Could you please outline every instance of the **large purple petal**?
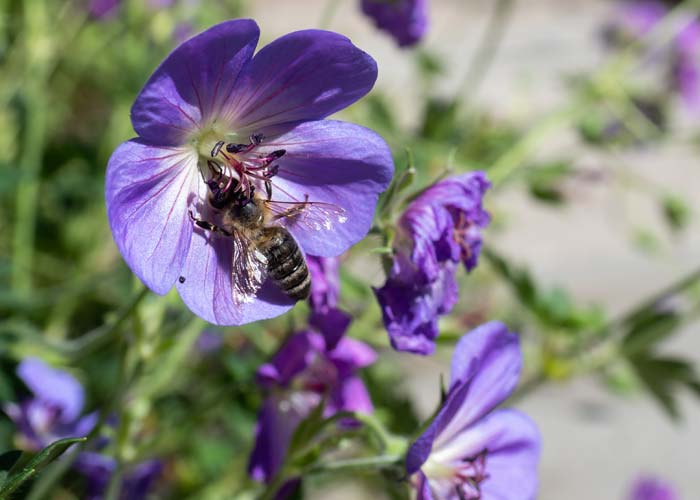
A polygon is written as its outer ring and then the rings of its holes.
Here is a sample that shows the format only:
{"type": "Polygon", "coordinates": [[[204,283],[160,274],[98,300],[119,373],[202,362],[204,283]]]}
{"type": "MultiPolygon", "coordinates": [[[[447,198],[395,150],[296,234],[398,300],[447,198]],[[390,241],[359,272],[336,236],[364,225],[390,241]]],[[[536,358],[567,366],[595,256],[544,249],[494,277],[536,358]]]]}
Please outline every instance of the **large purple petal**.
{"type": "Polygon", "coordinates": [[[26,358],[17,366],[17,374],[27,386],[42,403],[54,405],[61,410],[60,417],[61,422],[66,423],[72,422],[79,417],[84,405],[84,389],[76,379],[66,372],[52,368],[37,358],[26,358]]]}
{"type": "Polygon", "coordinates": [[[471,457],[486,449],[486,470],[488,477],[480,486],[485,498],[502,498],[510,500],[534,500],[537,494],[538,484],[538,465],[540,453],[540,436],[536,426],[527,416],[515,410],[503,409],[493,413],[478,424],[458,436],[435,456],[437,460],[447,459],[451,455],[457,460],[471,457]]]}
{"type": "Polygon", "coordinates": [[[234,97],[234,90],[238,92],[238,76],[244,66],[250,61],[259,37],[259,29],[254,21],[242,19],[223,22],[188,40],[175,49],[157,69],[145,85],[132,107],[132,123],[139,136],[155,144],[173,146],[182,144],[203,126],[210,125],[234,97]]]}
{"type": "Polygon", "coordinates": [[[509,396],[516,386],[519,378],[522,359],[517,335],[509,333],[504,325],[498,322],[491,322],[480,326],[463,336],[458,343],[453,354],[450,390],[445,406],[445,412],[442,416],[435,446],[440,447],[451,440],[454,435],[481,418],[509,396]]]}
{"type": "Polygon", "coordinates": [[[283,149],[287,152],[279,161],[278,176],[273,179],[273,200],[285,202],[304,201],[308,194],[308,201],[330,203],[344,210],[345,222],[340,222],[337,218],[331,217],[329,227],[323,227],[309,222],[317,222],[317,214],[302,215],[297,219],[285,219],[286,224],[306,253],[319,256],[330,257],[338,255],[365,236],[370,228],[378,195],[387,188],[393,174],[393,162],[390,150],[381,137],[367,129],[353,124],[337,121],[326,120],[302,123],[291,127],[277,127],[264,130],[264,134],[270,138],[261,149],[271,151],[283,149]]]}
{"type": "Polygon", "coordinates": [[[291,33],[277,39],[260,50],[240,78],[236,91],[236,97],[232,103],[227,121],[236,129],[246,128],[255,131],[269,125],[302,120],[318,120],[350,105],[366,94],[373,86],[377,77],[377,64],[370,56],[353,45],[349,39],[336,33],[318,30],[305,30],[291,33]]]}
{"type": "Polygon", "coordinates": [[[106,189],[107,214],[114,239],[125,260],[134,273],[154,292],[164,294],[170,289],[180,274],[190,245],[192,226],[187,211],[193,194],[200,182],[197,167],[197,158],[194,152],[184,148],[160,148],[147,145],[138,140],[131,140],[120,145],[110,159],[107,170],[106,189]]]}
{"type": "Polygon", "coordinates": [[[232,288],[232,262],[233,246],[231,240],[196,227],[191,235],[192,239],[186,261],[179,274],[183,278],[177,281],[177,289],[185,304],[196,314],[211,323],[219,325],[239,325],[280,315],[287,311],[294,305],[294,301],[285,296],[279,288],[270,281],[266,282],[251,303],[234,304],[232,288]]]}

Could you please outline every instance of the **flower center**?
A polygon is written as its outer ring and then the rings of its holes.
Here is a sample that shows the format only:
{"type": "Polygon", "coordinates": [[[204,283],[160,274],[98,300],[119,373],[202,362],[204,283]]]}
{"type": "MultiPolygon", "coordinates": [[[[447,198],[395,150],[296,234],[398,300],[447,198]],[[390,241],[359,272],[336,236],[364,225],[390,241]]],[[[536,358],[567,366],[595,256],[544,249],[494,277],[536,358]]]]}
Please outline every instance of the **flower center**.
{"type": "Polygon", "coordinates": [[[471,232],[473,225],[463,212],[460,212],[457,222],[455,226],[453,236],[454,240],[460,248],[462,261],[468,261],[472,255],[472,250],[471,243],[473,240],[473,236],[471,232]]]}
{"type": "Polygon", "coordinates": [[[482,498],[480,484],[490,476],[486,471],[486,462],[487,450],[484,450],[472,458],[464,459],[458,462],[445,463],[429,458],[423,466],[422,471],[430,480],[443,485],[446,483],[449,491],[454,491],[460,500],[479,500],[482,498]]]}
{"type": "Polygon", "coordinates": [[[272,195],[272,178],[278,173],[279,165],[275,163],[287,152],[282,149],[269,152],[260,152],[259,147],[265,139],[263,134],[255,133],[250,136],[248,144],[220,141],[215,142],[208,155],[200,153],[206,161],[206,168],[203,174],[204,180],[216,197],[225,197],[232,189],[245,201],[252,199],[256,187],[265,186],[268,201],[272,195]]]}

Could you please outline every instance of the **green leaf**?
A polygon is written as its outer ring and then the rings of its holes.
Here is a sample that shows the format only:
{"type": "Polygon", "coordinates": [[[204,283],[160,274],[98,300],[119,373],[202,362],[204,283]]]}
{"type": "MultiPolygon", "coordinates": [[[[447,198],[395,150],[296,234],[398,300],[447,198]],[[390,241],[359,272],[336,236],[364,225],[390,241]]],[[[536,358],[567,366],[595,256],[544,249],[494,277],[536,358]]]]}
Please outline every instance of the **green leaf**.
{"type": "Polygon", "coordinates": [[[667,223],[672,230],[677,231],[683,230],[689,223],[691,216],[691,210],[687,203],[682,198],[672,195],[666,195],[661,201],[662,212],[667,223]]]}
{"type": "Polygon", "coordinates": [[[53,443],[38,453],[18,472],[11,470],[10,475],[0,486],[0,500],[5,500],[26,482],[32,478],[45,467],[56,459],[68,449],[71,445],[86,441],[87,437],[69,438],[60,440],[53,443]]]}
{"type": "Polygon", "coordinates": [[[311,442],[324,427],[324,419],[323,415],[325,407],[325,400],[322,400],[307,417],[297,427],[290,441],[288,456],[293,457],[297,451],[306,446],[311,442]]]}
{"type": "Polygon", "coordinates": [[[649,353],[644,353],[631,357],[630,361],[641,381],[649,392],[673,420],[681,418],[675,397],[678,391],[684,387],[699,396],[700,382],[692,364],[686,360],[668,357],[655,357],[649,353]]]}
{"type": "Polygon", "coordinates": [[[526,169],[527,175],[526,179],[530,193],[533,197],[540,201],[552,204],[560,204],[566,201],[561,188],[561,184],[566,178],[572,174],[573,170],[569,162],[560,161],[526,169]]]}
{"type": "Polygon", "coordinates": [[[645,315],[637,316],[629,326],[629,330],[625,335],[622,342],[622,349],[625,354],[629,356],[648,349],[655,344],[661,341],[672,334],[681,324],[681,319],[676,313],[668,311],[648,311],[645,315]]]}

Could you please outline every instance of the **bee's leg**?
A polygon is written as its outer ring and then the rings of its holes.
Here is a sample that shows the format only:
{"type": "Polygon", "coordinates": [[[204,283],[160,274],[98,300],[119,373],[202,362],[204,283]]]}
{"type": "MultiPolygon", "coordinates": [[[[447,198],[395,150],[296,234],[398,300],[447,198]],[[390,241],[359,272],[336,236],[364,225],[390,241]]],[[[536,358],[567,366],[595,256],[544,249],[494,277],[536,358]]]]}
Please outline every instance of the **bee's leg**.
{"type": "Polygon", "coordinates": [[[231,236],[231,233],[224,229],[210,222],[202,220],[197,218],[193,215],[192,211],[189,211],[189,215],[192,221],[199,227],[206,230],[211,231],[215,233],[219,233],[223,234],[227,236],[231,236]]]}

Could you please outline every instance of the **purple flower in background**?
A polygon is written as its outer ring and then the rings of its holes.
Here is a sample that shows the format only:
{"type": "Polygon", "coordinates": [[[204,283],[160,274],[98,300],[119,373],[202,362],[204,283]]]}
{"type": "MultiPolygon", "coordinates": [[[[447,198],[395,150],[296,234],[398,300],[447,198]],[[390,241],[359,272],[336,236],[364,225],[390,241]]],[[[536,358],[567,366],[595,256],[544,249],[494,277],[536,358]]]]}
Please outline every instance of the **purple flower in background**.
{"type": "Polygon", "coordinates": [[[17,403],[4,403],[2,407],[4,411],[15,423],[20,433],[22,447],[32,451],[37,451],[60,439],[71,437],[83,437],[90,433],[98,421],[96,412],[82,417],[84,402],[84,389],[76,379],[66,372],[52,368],[37,358],[26,358],[17,366],[17,375],[33,393],[33,398],[17,403]]]}
{"type": "Polygon", "coordinates": [[[192,311],[213,324],[236,325],[284,314],[294,303],[268,280],[250,302],[234,303],[232,281],[244,278],[232,272],[233,239],[196,227],[189,215],[221,225],[221,213],[209,203],[210,189],[228,190],[233,179],[247,198],[271,190],[271,202],[299,210],[300,217],[283,217],[279,222],[287,227],[305,253],[322,256],[337,256],[368,233],[378,195],[386,188],[393,174],[393,161],[385,141],[364,127],[324,118],[362,98],[373,86],[378,72],[374,60],[339,34],[317,30],[296,31],[274,41],[253,55],[260,32],[252,20],[231,20],[215,26],[177,47],[151,76],[132,107],[132,124],[139,137],[121,144],[109,160],[106,184],[107,213],[115,242],[131,270],[154,292],[165,295],[175,284],[183,300],[192,311]],[[306,200],[348,215],[320,220],[306,211],[306,200]]]}
{"type": "Polygon", "coordinates": [[[350,338],[342,338],[334,349],[327,350],[324,338],[316,332],[301,332],[289,338],[269,363],[261,366],[258,371],[259,385],[271,393],[264,402],[259,414],[255,445],[249,464],[249,472],[254,479],[260,481],[269,481],[283,463],[291,437],[299,423],[326,397],[324,416],[328,417],[340,411],[371,413],[373,408],[369,395],[356,371],[373,363],[377,354],[366,344],[350,338]]]}
{"type": "Polygon", "coordinates": [[[340,292],[339,261],[337,257],[328,258],[309,256],[307,262],[311,276],[311,291],[309,300],[311,307],[311,312],[309,320],[310,326],[322,333],[326,341],[327,349],[332,350],[346,331],[351,321],[351,317],[337,307],[340,292]]]}
{"type": "Polygon", "coordinates": [[[427,30],[428,24],[428,12],[427,0],[362,0],[361,6],[363,13],[372,18],[377,28],[387,32],[394,38],[399,46],[406,47],[414,45],[420,41],[427,30]]]}
{"type": "MultiPolygon", "coordinates": [[[[87,478],[87,488],[85,500],[102,500],[115,470],[117,465],[113,458],[95,452],[83,452],[77,457],[74,467],[87,478]]],[[[125,470],[123,474],[119,498],[125,500],[141,500],[146,498],[148,493],[154,485],[161,473],[163,468],[162,463],[158,460],[153,459],[133,465],[125,470]]]]}
{"type": "Polygon", "coordinates": [[[540,438],[537,428],[526,415],[511,409],[493,410],[512,393],[518,382],[521,366],[521,356],[518,337],[508,331],[502,323],[490,322],[467,333],[458,343],[453,354],[449,390],[441,409],[430,425],[409,449],[406,459],[407,472],[417,489],[419,500],[454,500],[465,499],[534,500],[538,485],[537,470],[540,452],[540,438]]]}
{"type": "MultiPolygon", "coordinates": [[[[694,18],[686,18],[683,22],[683,27],[676,35],[670,48],[670,58],[658,57],[653,59],[662,62],[671,61],[671,66],[668,70],[670,76],[669,83],[671,89],[679,95],[687,109],[696,113],[700,111],[700,22],[694,18]]],[[[620,3],[612,20],[604,30],[606,41],[613,47],[623,46],[631,42],[641,42],[646,35],[668,14],[668,7],[659,1],[651,0],[647,1],[626,1],[620,3]]]]}
{"type": "Polygon", "coordinates": [[[627,500],[679,500],[679,497],[672,485],[653,477],[645,476],[641,476],[635,480],[631,487],[627,500]]]}
{"type": "Polygon", "coordinates": [[[122,0],[90,0],[88,6],[88,13],[94,18],[100,20],[104,20],[114,16],[122,0]]]}
{"type": "Polygon", "coordinates": [[[438,334],[438,316],[448,313],[457,301],[458,289],[454,273],[461,261],[469,272],[476,266],[482,242],[481,231],[490,221],[489,215],[482,207],[482,197],[490,185],[483,172],[471,172],[443,180],[428,188],[409,205],[399,220],[394,245],[394,260],[390,274],[385,284],[375,291],[392,344],[398,350],[428,355],[434,348],[434,340],[438,334]]]}
{"type": "Polygon", "coordinates": [[[686,108],[692,112],[696,113],[700,112],[700,22],[694,20],[684,29],[677,36],[675,42],[675,54],[672,71],[672,84],[681,97],[686,108]]]}
{"type": "Polygon", "coordinates": [[[667,13],[667,8],[661,1],[649,0],[647,1],[625,1],[618,4],[611,21],[605,26],[604,31],[605,40],[614,47],[639,40],[645,36],[667,13]]]}

